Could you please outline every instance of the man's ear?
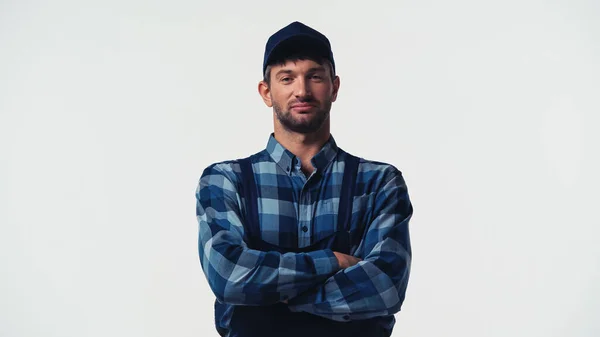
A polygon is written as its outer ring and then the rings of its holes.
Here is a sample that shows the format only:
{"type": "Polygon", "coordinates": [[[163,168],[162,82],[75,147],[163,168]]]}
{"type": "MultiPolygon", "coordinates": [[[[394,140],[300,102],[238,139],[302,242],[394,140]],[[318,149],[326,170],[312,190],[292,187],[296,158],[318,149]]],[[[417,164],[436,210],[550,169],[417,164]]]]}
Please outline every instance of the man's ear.
{"type": "Polygon", "coordinates": [[[334,80],[333,81],[333,87],[332,98],[332,102],[334,102],[336,101],[340,85],[340,80],[339,76],[335,76],[334,80]]]}
{"type": "Polygon", "coordinates": [[[264,102],[268,107],[273,107],[272,103],[269,84],[263,80],[258,83],[258,91],[264,102]]]}

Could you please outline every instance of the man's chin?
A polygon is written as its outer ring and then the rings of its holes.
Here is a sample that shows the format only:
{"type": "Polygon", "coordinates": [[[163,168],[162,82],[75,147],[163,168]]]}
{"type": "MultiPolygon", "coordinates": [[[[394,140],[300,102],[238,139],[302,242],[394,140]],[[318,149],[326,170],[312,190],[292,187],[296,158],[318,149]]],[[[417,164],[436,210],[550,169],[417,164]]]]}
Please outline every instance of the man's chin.
{"type": "Polygon", "coordinates": [[[307,134],[314,133],[320,130],[323,124],[307,123],[283,123],[282,125],[287,129],[290,131],[303,134],[307,134]]]}
{"type": "Polygon", "coordinates": [[[292,132],[304,134],[308,134],[317,132],[321,129],[328,117],[326,116],[321,116],[318,109],[313,109],[306,111],[299,111],[295,109],[290,109],[286,114],[277,114],[279,121],[284,128],[292,132]]]}

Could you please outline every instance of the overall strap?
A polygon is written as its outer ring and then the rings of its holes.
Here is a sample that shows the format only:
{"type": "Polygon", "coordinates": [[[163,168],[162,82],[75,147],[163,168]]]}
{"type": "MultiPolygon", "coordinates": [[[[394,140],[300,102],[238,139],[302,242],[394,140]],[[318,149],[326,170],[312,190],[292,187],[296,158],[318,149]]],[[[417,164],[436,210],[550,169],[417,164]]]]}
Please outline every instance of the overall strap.
{"type": "Polygon", "coordinates": [[[256,182],[252,166],[252,156],[239,160],[241,175],[242,194],[245,202],[246,213],[245,214],[244,229],[248,240],[254,241],[256,238],[260,238],[260,230],[258,210],[258,205],[257,203],[258,199],[256,182]]]}
{"type": "Polygon", "coordinates": [[[349,231],[351,226],[353,201],[358,170],[360,159],[350,154],[346,153],[346,157],[344,160],[344,170],[341,189],[339,207],[337,229],[339,231],[349,231]]]}

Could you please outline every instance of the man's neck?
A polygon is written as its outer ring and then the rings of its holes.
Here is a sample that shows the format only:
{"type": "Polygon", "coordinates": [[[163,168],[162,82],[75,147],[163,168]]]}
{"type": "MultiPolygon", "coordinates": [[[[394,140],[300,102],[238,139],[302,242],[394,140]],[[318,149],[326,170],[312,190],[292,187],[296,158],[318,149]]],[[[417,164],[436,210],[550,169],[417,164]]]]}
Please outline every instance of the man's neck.
{"type": "Polygon", "coordinates": [[[302,169],[307,176],[314,170],[310,160],[320,151],[323,146],[330,138],[330,133],[328,125],[324,125],[320,130],[314,133],[306,134],[291,132],[282,128],[275,128],[274,133],[274,137],[280,144],[299,158],[302,164],[302,169]]]}

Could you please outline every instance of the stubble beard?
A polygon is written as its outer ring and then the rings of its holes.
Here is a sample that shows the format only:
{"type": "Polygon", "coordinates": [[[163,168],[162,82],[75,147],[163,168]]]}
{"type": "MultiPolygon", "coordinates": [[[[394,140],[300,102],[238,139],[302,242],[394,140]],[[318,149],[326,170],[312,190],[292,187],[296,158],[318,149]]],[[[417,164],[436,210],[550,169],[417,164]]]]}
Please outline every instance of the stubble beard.
{"type": "Polygon", "coordinates": [[[273,108],[278,120],[285,129],[289,131],[304,134],[314,133],[321,129],[322,126],[329,117],[332,103],[331,101],[325,102],[325,106],[323,108],[316,111],[314,118],[310,119],[295,119],[293,114],[289,110],[285,111],[277,102],[273,101],[273,108]]]}

